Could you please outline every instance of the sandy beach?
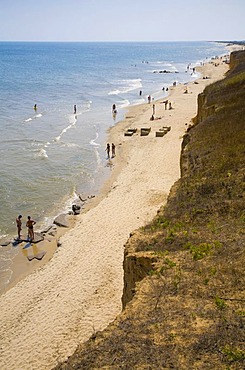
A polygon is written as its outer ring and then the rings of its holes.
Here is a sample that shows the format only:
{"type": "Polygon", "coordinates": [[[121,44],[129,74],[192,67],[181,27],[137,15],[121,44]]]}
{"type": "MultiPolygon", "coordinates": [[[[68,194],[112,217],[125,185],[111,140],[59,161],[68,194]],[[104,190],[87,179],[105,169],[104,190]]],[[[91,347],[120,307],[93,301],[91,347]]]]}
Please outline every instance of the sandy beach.
{"type": "Polygon", "coordinates": [[[195,82],[170,88],[168,99],[172,104],[173,110],[166,109],[162,101],[155,101],[138,106],[131,107],[127,113],[124,120],[110,130],[108,142],[116,144],[116,157],[108,161],[112,173],[102,190],[100,195],[93,200],[87,210],[77,217],[76,225],[60,238],[61,245],[50,260],[27,276],[0,297],[0,341],[1,345],[0,356],[0,369],[5,370],[50,369],[73,353],[79,343],[86,341],[93,333],[106,327],[121,311],[121,299],[123,287],[123,258],[124,246],[131,232],[144,225],[152,219],[161,205],[165,204],[171,187],[180,176],[180,155],[182,138],[197,110],[197,95],[209,84],[223,77],[228,68],[227,64],[216,61],[217,66],[210,62],[199,68],[203,76],[195,82]],[[156,133],[164,126],[168,126],[172,128],[164,137],[156,137],[156,133]],[[151,132],[146,136],[140,136],[141,127],[151,127],[151,132]],[[123,136],[127,128],[134,128],[138,131],[131,136],[123,136]],[[150,120],[155,103],[155,120],[150,120]],[[188,93],[184,93],[187,86],[188,93]]]}

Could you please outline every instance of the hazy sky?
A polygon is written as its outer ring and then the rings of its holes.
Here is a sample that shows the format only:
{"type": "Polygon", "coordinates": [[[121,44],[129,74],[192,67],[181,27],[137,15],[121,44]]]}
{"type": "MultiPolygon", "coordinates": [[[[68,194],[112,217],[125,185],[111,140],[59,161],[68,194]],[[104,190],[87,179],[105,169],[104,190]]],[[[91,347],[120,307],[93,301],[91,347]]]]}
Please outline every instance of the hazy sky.
{"type": "Polygon", "coordinates": [[[218,40],[245,40],[245,0],[118,0],[0,0],[0,41],[135,41],[218,40]]]}

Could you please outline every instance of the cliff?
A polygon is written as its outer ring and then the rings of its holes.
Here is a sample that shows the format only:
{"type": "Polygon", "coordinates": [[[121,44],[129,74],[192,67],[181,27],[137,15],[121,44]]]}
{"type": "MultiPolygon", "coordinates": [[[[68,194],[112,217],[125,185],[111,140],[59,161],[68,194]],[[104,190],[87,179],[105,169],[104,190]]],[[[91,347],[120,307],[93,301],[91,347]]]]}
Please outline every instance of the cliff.
{"type": "Polygon", "coordinates": [[[230,70],[225,79],[207,87],[198,99],[198,111],[194,121],[195,125],[188,131],[183,141],[181,161],[181,178],[172,189],[166,206],[160,209],[156,217],[150,224],[134,233],[125,246],[123,312],[105,331],[97,333],[86,343],[80,346],[67,362],[59,365],[56,369],[200,369],[238,370],[245,368],[245,321],[244,266],[245,262],[244,241],[245,204],[244,200],[245,180],[244,160],[245,144],[245,51],[231,53],[230,70]]]}

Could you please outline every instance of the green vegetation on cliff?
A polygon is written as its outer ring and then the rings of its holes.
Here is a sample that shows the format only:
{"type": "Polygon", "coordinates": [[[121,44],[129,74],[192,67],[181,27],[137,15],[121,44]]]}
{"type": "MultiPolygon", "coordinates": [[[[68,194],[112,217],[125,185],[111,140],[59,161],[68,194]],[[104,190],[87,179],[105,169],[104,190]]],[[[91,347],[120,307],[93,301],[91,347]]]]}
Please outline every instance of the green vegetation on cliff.
{"type": "Polygon", "coordinates": [[[125,309],[118,319],[104,331],[96,334],[86,343],[80,346],[67,362],[59,365],[56,369],[162,369],[240,370],[245,368],[245,296],[244,292],[245,272],[244,238],[245,208],[244,196],[245,184],[245,51],[233,52],[231,56],[230,70],[225,79],[207,87],[199,97],[197,115],[194,120],[195,124],[184,137],[181,161],[182,176],[172,189],[167,205],[159,210],[158,214],[150,224],[138,231],[130,238],[126,247],[124,264],[125,272],[125,285],[123,301],[125,309]]]}

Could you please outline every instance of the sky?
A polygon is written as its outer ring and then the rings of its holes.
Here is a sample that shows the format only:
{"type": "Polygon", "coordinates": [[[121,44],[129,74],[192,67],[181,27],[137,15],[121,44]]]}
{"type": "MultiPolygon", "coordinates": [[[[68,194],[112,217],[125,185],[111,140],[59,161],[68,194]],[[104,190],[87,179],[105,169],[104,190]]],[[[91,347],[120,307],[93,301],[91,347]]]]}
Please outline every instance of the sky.
{"type": "Polygon", "coordinates": [[[0,41],[180,41],[245,40],[245,0],[119,0],[0,0],[0,41]]]}

